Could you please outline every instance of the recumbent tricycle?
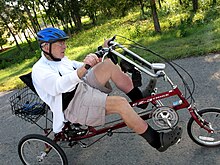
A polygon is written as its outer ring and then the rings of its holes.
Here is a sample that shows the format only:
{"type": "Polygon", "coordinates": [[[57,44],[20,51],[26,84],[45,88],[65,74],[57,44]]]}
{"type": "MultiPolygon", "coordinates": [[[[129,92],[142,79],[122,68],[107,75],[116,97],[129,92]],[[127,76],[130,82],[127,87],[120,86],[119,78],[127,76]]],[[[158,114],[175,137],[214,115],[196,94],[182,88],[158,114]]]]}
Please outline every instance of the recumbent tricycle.
{"type": "MultiPolygon", "coordinates": [[[[165,72],[165,63],[150,63],[148,61],[124,46],[114,41],[115,37],[113,37],[109,42],[109,47],[105,48],[99,47],[96,54],[103,59],[106,57],[112,58],[113,62],[117,63],[118,56],[124,63],[124,69],[129,68],[135,69],[135,75],[132,77],[137,86],[140,86],[140,76],[140,72],[152,77],[145,91],[147,93],[145,98],[139,100],[134,102],[130,102],[130,106],[134,107],[149,104],[147,108],[140,111],[137,113],[145,120],[151,119],[153,123],[150,123],[158,128],[158,131],[165,131],[174,128],[179,122],[178,110],[187,108],[191,116],[188,122],[187,129],[190,138],[196,143],[201,146],[214,147],[220,145],[220,109],[214,107],[197,110],[194,99],[192,95],[193,92],[174,66],[175,63],[166,61],[177,72],[181,79],[189,94],[189,98],[186,98],[178,87],[172,81],[165,72]],[[158,93],[156,86],[157,79],[162,79],[170,85],[170,89],[166,91],[158,93]],[[162,101],[168,98],[176,98],[170,103],[165,103],[162,101]],[[123,52],[116,51],[117,48],[123,51],[123,52]]],[[[103,126],[96,127],[86,126],[82,126],[76,123],[66,122],[61,132],[53,135],[51,126],[52,120],[52,114],[49,108],[38,96],[33,88],[27,86],[10,97],[10,102],[13,114],[31,123],[35,124],[44,131],[44,135],[38,134],[31,134],[27,135],[21,139],[18,145],[18,151],[21,161],[25,164],[52,164],[67,165],[68,161],[66,155],[61,147],[60,143],[67,143],[69,148],[77,144],[78,144],[82,147],[86,148],[92,145],[107,135],[110,136],[121,128],[126,127],[126,124],[120,119],[113,120],[107,123],[103,126]],[[103,135],[89,144],[85,144],[82,140],[92,137],[103,134],[103,135]],[[44,127],[40,124],[44,123],[44,127]]],[[[157,55],[156,53],[137,43],[135,43],[136,47],[148,51],[153,54],[157,55]]],[[[27,84],[24,76],[20,78],[27,84]]],[[[28,75],[30,78],[30,73],[28,75]]]]}

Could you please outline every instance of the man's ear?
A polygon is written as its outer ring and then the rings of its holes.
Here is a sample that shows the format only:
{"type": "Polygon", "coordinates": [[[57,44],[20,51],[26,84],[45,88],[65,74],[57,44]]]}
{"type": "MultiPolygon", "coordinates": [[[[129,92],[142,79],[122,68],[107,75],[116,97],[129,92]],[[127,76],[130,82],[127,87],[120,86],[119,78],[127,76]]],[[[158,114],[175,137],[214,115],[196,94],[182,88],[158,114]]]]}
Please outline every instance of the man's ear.
{"type": "Polygon", "coordinates": [[[45,44],[42,48],[44,51],[49,53],[49,49],[50,45],[48,42],[47,44],[45,44]]]}

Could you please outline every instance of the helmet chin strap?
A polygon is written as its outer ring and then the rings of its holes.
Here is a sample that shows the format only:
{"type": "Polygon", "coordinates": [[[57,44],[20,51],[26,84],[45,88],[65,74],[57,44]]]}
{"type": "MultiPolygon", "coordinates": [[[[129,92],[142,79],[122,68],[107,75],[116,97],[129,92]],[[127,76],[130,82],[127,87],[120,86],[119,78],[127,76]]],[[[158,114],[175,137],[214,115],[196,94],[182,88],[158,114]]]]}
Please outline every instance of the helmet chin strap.
{"type": "Polygon", "coordinates": [[[56,58],[52,55],[51,51],[52,47],[50,42],[49,45],[49,53],[43,50],[41,46],[41,50],[46,54],[49,55],[52,60],[56,62],[61,61],[61,59],[60,58],[56,58]]]}

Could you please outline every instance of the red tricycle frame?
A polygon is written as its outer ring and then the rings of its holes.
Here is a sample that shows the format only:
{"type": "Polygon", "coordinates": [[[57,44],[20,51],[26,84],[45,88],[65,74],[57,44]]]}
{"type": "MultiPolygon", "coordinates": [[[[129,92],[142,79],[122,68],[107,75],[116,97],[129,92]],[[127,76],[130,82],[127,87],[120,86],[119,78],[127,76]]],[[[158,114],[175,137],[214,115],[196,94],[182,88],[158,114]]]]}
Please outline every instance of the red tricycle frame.
{"type": "MultiPolygon", "coordinates": [[[[170,97],[174,96],[178,96],[181,101],[181,104],[179,105],[169,107],[173,109],[176,111],[182,109],[187,108],[193,118],[198,124],[198,125],[206,130],[210,133],[214,132],[210,128],[205,125],[209,124],[203,119],[201,117],[197,112],[195,106],[189,104],[189,103],[183,95],[177,86],[176,86],[171,90],[153,95],[139,100],[134,102],[132,102],[129,104],[133,107],[138,105],[151,103],[155,106],[157,106],[157,101],[160,100],[170,97]]],[[[89,126],[88,128],[89,130],[87,134],[83,136],[73,137],[66,137],[65,133],[64,135],[64,130],[65,130],[71,127],[70,126],[68,122],[64,127],[62,132],[61,132],[56,135],[54,140],[57,141],[64,140],[73,141],[77,141],[88,138],[105,133],[112,133],[113,130],[116,130],[127,126],[126,125],[123,121],[112,125],[96,129],[98,128],[89,126]]],[[[151,118],[151,114],[149,113],[145,114],[139,116],[144,120],[147,120],[151,118]]]]}

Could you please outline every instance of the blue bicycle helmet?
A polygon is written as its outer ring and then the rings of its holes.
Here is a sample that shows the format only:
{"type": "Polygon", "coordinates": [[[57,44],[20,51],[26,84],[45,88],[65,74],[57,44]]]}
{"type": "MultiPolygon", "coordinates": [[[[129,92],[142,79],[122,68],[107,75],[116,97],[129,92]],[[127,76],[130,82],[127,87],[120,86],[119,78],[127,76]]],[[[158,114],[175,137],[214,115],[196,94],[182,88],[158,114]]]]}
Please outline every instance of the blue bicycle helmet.
{"type": "Polygon", "coordinates": [[[55,42],[65,40],[69,38],[64,31],[56,28],[46,28],[42,30],[37,33],[37,38],[40,45],[41,50],[46,54],[50,56],[52,60],[56,61],[60,61],[62,59],[56,58],[54,57],[51,52],[52,47],[51,44],[55,42]],[[49,52],[44,51],[42,48],[42,43],[46,43],[44,42],[49,43],[50,47],[49,48],[49,52]]]}
{"type": "Polygon", "coordinates": [[[45,42],[49,43],[53,43],[57,41],[64,40],[68,39],[69,38],[64,31],[56,28],[46,28],[42,30],[37,33],[37,38],[40,44],[44,43],[45,42]]]}

